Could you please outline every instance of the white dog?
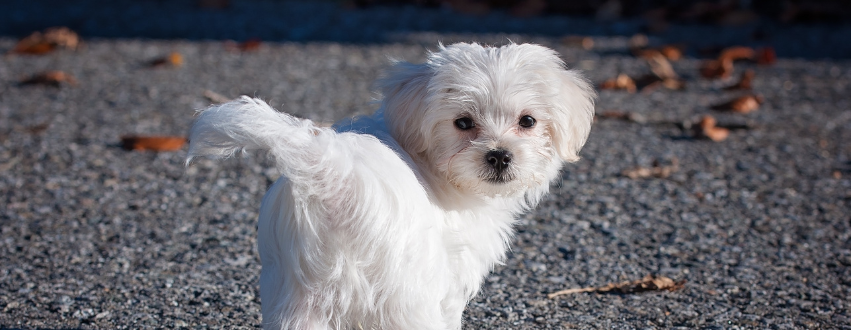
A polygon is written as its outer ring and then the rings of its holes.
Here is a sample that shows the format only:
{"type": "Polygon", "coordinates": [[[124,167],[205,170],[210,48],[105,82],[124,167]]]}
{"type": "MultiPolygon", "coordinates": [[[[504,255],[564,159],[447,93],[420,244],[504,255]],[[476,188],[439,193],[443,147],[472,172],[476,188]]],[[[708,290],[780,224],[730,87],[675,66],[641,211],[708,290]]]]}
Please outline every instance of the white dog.
{"type": "Polygon", "coordinates": [[[335,130],[316,126],[310,121],[277,112],[261,100],[246,97],[204,110],[191,129],[189,159],[200,156],[229,157],[244,149],[269,151],[282,175],[263,198],[259,219],[258,242],[262,268],[260,283],[264,329],[461,329],[464,306],[476,294],[485,275],[504,258],[516,216],[536,205],[566,162],[576,161],[592,125],[595,92],[578,72],[567,70],[555,51],[533,44],[511,44],[496,48],[460,42],[429,54],[426,64],[395,63],[379,85],[384,98],[380,109],[373,116],[361,118],[335,130]]]}

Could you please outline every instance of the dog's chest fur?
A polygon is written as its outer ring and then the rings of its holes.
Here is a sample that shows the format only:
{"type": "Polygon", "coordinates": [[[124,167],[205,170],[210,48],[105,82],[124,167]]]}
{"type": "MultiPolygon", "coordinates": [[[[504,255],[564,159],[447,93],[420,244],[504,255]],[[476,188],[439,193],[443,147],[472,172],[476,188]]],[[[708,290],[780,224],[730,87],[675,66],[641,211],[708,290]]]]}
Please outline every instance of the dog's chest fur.
{"type": "Polygon", "coordinates": [[[463,290],[469,299],[479,290],[484,275],[491,271],[494,265],[502,262],[505,255],[508,240],[512,234],[512,225],[514,221],[509,212],[480,209],[482,210],[456,211],[447,213],[446,226],[444,233],[447,251],[450,256],[450,262],[460,282],[465,284],[463,290]]]}

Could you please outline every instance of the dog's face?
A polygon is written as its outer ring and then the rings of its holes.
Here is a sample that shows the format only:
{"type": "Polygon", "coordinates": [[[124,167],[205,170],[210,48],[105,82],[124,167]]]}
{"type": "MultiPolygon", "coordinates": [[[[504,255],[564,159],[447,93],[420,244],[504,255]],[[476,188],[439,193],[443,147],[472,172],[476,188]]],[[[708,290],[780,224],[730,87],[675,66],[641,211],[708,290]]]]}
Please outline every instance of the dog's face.
{"type": "Polygon", "coordinates": [[[398,63],[383,81],[384,115],[392,134],[407,152],[436,176],[463,192],[487,196],[509,196],[546,186],[556,177],[564,161],[577,161],[577,154],[588,135],[592,121],[594,92],[585,80],[575,72],[566,70],[555,52],[542,46],[523,44],[511,44],[499,48],[485,47],[475,44],[454,44],[430,55],[427,63],[418,65],[398,63]]]}
{"type": "Polygon", "coordinates": [[[476,86],[475,76],[453,77],[461,82],[457,87],[436,91],[431,109],[437,110],[423,114],[423,153],[439,172],[451,183],[460,189],[488,195],[507,195],[549,182],[552,172],[560,167],[562,161],[555,151],[551,135],[552,118],[546,106],[538,103],[534,92],[510,85],[523,83],[515,81],[506,82],[504,88],[511,93],[495,90],[489,86],[476,86]]]}

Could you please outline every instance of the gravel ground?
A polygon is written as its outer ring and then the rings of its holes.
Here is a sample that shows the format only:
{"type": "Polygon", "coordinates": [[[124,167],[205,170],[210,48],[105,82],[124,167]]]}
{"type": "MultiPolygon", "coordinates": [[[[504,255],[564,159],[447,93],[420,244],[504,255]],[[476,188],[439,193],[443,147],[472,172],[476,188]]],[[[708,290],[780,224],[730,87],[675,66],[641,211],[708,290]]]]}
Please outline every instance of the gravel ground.
{"type": "MultiPolygon", "coordinates": [[[[15,1],[0,3],[0,52],[10,50],[19,36],[50,25],[68,25],[84,35],[84,48],[41,56],[4,56],[0,63],[0,328],[258,328],[261,320],[257,286],[260,266],[256,248],[256,217],[263,192],[278,176],[261,155],[183,167],[185,151],[162,153],[123,151],[118,137],[125,134],[186,134],[195,110],[210,104],[203,94],[208,89],[231,97],[246,94],[263,98],[278,109],[323,122],[372,112],[370,85],[390,56],[417,62],[439,41],[537,42],[554,48],[597,83],[621,73],[640,74],[650,71],[644,61],[628,55],[626,38],[639,29],[640,21],[609,23],[551,17],[525,21],[498,14],[469,18],[441,11],[396,7],[349,12],[328,3],[237,2],[229,11],[200,11],[182,2],[93,2],[15,1]],[[80,81],[77,87],[22,86],[17,80],[45,70],[64,70],[80,81]],[[226,52],[221,39],[242,40],[251,36],[268,40],[255,53],[226,52]],[[182,53],[186,64],[177,68],[148,68],[144,63],[172,52],[182,53]],[[596,47],[588,51],[560,43],[563,34],[594,34],[596,47]],[[347,34],[354,26],[366,26],[358,37],[347,34]],[[502,23],[510,34],[494,34],[502,23]]],[[[646,123],[599,118],[578,163],[567,166],[562,179],[537,209],[521,218],[507,263],[496,268],[467,310],[465,329],[621,328],[792,329],[851,329],[851,97],[851,62],[849,26],[776,26],[764,24],[774,37],[758,43],[742,36],[755,27],[676,26],[651,42],[690,41],[695,44],[771,43],[781,56],[772,67],[737,63],[735,76],[747,67],[755,70],[754,91],[766,98],[759,111],[746,115],[716,112],[709,107],[741,93],[721,90],[733,81],[707,81],[696,74],[701,61],[693,53],[673,66],[689,83],[684,91],[655,90],[648,93],[601,91],[597,111],[624,110],[644,116],[646,123]],[[591,286],[641,278],[650,272],[688,282],[680,291],[631,294],[583,293],[548,299],[546,294],[560,289],[591,286]],[[675,123],[692,122],[704,114],[712,114],[723,124],[745,126],[722,142],[693,139],[675,123]],[[620,174],[624,169],[678,160],[680,169],[668,178],[631,179],[620,174]]]]}

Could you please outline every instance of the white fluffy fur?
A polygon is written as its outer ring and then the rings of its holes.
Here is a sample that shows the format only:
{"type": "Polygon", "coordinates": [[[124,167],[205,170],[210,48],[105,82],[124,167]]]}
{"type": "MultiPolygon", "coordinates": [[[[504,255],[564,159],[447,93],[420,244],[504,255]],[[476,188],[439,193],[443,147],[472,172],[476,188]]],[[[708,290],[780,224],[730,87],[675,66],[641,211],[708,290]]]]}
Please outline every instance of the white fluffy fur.
{"type": "Polygon", "coordinates": [[[575,161],[589,133],[593,114],[594,91],[577,72],[566,70],[555,52],[539,45],[511,44],[498,48],[463,43],[441,48],[423,64],[396,63],[379,84],[384,97],[381,108],[376,114],[333,129],[316,127],[312,122],[275,111],[261,100],[246,97],[202,111],[190,133],[189,160],[198,156],[229,157],[242,150],[269,151],[282,175],[264,197],[259,216],[258,242],[262,266],[260,285],[264,329],[461,329],[464,306],[478,292],[483,276],[504,258],[516,215],[534,206],[547,191],[565,161],[575,161]],[[487,181],[492,172],[484,154],[499,147],[514,154],[503,183],[487,181]],[[472,118],[477,127],[460,131],[453,122],[460,117],[472,118]],[[538,120],[532,128],[519,127],[518,120],[527,114],[538,120]]]}

